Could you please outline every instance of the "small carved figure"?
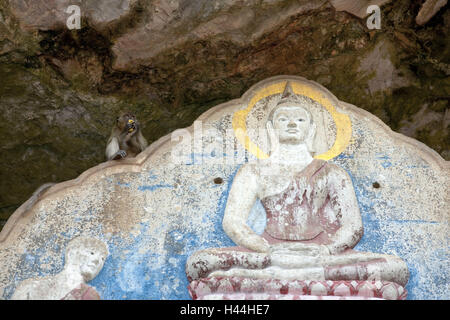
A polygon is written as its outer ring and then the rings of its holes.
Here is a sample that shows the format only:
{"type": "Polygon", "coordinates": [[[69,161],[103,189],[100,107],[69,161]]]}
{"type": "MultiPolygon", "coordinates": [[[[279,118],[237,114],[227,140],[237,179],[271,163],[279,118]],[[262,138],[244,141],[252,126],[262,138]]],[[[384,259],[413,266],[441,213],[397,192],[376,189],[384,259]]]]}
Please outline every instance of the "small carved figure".
{"type": "Polygon", "coordinates": [[[148,143],[142,134],[138,120],[134,114],[127,112],[123,112],[116,120],[116,122],[112,129],[111,135],[107,143],[106,152],[105,152],[107,160],[117,160],[129,157],[134,157],[145,149],[148,145],[148,143]]]}
{"type": "Polygon", "coordinates": [[[66,250],[65,259],[65,265],[63,271],[56,275],[38,279],[26,280],[19,285],[11,299],[16,300],[98,300],[101,298],[94,288],[85,283],[90,281],[96,277],[103,267],[105,260],[108,255],[108,249],[105,243],[95,238],[77,237],[69,242],[66,250]]]}

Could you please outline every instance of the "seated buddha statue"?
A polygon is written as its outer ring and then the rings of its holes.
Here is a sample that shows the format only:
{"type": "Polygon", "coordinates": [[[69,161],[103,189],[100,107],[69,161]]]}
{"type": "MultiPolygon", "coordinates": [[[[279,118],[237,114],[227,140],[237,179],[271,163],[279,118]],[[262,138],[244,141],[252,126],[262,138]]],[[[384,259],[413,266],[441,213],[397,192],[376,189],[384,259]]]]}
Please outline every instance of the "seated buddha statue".
{"type": "Polygon", "coordinates": [[[240,277],[254,279],[313,280],[379,280],[393,282],[404,287],[408,280],[409,273],[405,262],[398,257],[384,254],[357,251],[353,249],[363,235],[362,221],[352,182],[346,171],[333,163],[313,158],[311,151],[316,128],[308,100],[294,94],[288,82],[281,99],[269,115],[266,127],[272,151],[267,159],[245,164],[240,168],[233,181],[227,202],[223,222],[223,228],[226,233],[238,246],[227,248],[211,248],[195,252],[187,261],[186,272],[189,281],[214,277],[240,277]],[[256,234],[247,224],[247,219],[254,204],[259,198],[266,212],[267,218],[265,230],[261,235],[256,234]]]}

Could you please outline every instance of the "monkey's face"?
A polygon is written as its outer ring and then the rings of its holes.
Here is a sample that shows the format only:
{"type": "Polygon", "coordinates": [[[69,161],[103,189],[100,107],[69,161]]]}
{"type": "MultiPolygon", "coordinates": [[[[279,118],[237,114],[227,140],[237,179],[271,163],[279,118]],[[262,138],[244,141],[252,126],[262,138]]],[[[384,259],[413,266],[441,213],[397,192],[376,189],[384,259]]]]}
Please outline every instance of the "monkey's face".
{"type": "Polygon", "coordinates": [[[120,130],[122,132],[127,132],[128,134],[137,132],[139,129],[139,124],[135,115],[131,113],[125,113],[121,114],[117,119],[117,126],[120,130]]]}

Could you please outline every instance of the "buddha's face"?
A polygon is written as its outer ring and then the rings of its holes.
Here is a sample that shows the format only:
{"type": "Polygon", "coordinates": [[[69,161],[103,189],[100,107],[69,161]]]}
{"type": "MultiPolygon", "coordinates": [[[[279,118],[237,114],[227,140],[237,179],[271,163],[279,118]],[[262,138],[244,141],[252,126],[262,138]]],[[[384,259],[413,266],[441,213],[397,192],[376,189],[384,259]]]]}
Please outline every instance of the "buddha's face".
{"type": "Polygon", "coordinates": [[[282,107],[276,110],[273,116],[273,127],[275,131],[278,136],[280,143],[293,144],[297,144],[304,143],[310,131],[311,127],[310,119],[308,114],[303,108],[294,106],[291,107],[287,106],[286,107],[282,107]]]}

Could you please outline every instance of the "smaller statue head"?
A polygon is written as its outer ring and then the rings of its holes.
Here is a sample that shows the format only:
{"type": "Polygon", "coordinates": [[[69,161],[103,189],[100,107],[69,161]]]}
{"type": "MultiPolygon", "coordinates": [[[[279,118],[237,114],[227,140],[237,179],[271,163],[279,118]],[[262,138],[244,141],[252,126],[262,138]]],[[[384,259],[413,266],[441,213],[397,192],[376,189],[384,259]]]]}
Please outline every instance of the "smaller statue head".
{"type": "Polygon", "coordinates": [[[290,83],[288,82],[281,99],[269,115],[267,125],[268,132],[273,131],[278,139],[279,143],[286,144],[293,144],[295,145],[304,143],[308,146],[308,150],[312,151],[312,144],[316,129],[312,116],[308,108],[309,102],[293,93],[290,83]]]}
{"type": "Polygon", "coordinates": [[[105,243],[97,239],[88,237],[77,237],[69,242],[67,247],[65,256],[66,262],[66,267],[70,266],[78,270],[83,277],[83,279],[87,282],[95,278],[101,270],[108,255],[108,249],[105,243]]]}

